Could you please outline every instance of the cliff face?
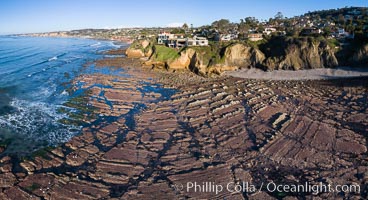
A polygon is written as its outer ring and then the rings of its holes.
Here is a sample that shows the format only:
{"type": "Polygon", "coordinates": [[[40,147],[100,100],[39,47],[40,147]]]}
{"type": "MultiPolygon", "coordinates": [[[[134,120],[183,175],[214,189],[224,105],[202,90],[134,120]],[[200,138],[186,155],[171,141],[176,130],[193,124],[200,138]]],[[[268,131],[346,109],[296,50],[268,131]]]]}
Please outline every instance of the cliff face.
{"type": "Polygon", "coordinates": [[[265,59],[265,55],[259,50],[252,47],[247,46],[243,44],[236,44],[230,46],[226,48],[224,55],[225,62],[224,65],[227,66],[237,66],[241,68],[244,67],[255,67],[262,63],[265,59]]]}
{"type": "Polygon", "coordinates": [[[204,76],[208,73],[208,69],[210,61],[206,56],[204,52],[194,48],[188,48],[180,52],[180,56],[175,59],[171,60],[167,62],[167,66],[169,69],[178,70],[189,70],[197,74],[204,75],[204,76]]]}
{"type": "Polygon", "coordinates": [[[201,75],[209,75],[213,73],[219,74],[225,71],[234,70],[244,67],[254,67],[262,63],[265,58],[263,53],[257,49],[247,46],[243,44],[236,44],[225,48],[223,56],[217,55],[214,51],[213,53],[209,47],[188,48],[180,53],[180,57],[167,63],[168,68],[173,69],[187,69],[201,75]]]}
{"type": "MultiPolygon", "coordinates": [[[[326,41],[309,38],[300,38],[296,39],[290,38],[276,38],[258,47],[249,45],[242,43],[237,43],[224,47],[225,46],[188,47],[180,51],[160,45],[154,45],[149,41],[145,40],[141,41],[137,41],[131,45],[127,51],[127,55],[132,58],[149,57],[149,60],[144,64],[159,68],[164,68],[174,70],[189,70],[200,75],[207,76],[213,73],[220,74],[224,71],[234,70],[246,67],[257,67],[266,70],[276,70],[280,69],[291,70],[310,69],[317,68],[336,67],[338,64],[334,51],[328,46],[326,41]]],[[[367,60],[368,45],[355,54],[354,60],[367,60]]]]}
{"type": "Polygon", "coordinates": [[[350,61],[352,64],[353,65],[362,65],[367,66],[368,64],[368,44],[363,45],[358,51],[355,52],[350,60],[350,61]]]}
{"type": "Polygon", "coordinates": [[[126,53],[128,57],[133,58],[149,57],[153,54],[151,42],[148,40],[138,40],[134,42],[133,42],[130,47],[126,50],[126,53]]]}
{"type": "Polygon", "coordinates": [[[311,69],[318,68],[335,67],[339,64],[332,49],[328,46],[326,42],[322,41],[315,41],[303,39],[304,40],[296,39],[290,39],[283,42],[283,46],[272,48],[272,45],[267,49],[268,57],[263,64],[266,69],[271,70],[279,70],[277,69],[292,70],[311,69]]]}
{"type": "Polygon", "coordinates": [[[195,65],[196,61],[196,51],[192,49],[188,49],[186,50],[181,52],[179,57],[176,59],[168,62],[167,64],[169,69],[190,69],[191,64],[192,65],[195,65]]]}

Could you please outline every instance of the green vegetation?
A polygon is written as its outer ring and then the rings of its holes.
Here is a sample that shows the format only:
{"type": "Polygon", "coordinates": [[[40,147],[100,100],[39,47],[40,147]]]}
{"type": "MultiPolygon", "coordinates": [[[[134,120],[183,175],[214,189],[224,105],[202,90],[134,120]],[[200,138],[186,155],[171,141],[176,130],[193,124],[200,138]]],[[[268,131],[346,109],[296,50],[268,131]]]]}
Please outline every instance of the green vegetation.
{"type": "Polygon", "coordinates": [[[244,43],[248,46],[250,46],[254,48],[259,49],[260,46],[266,44],[268,41],[264,39],[264,40],[255,41],[245,40],[244,43]]]}
{"type": "Polygon", "coordinates": [[[29,192],[35,191],[36,190],[40,188],[41,186],[40,185],[36,183],[31,183],[33,184],[24,188],[29,192]]]}
{"type": "Polygon", "coordinates": [[[213,65],[219,63],[221,59],[220,53],[220,49],[222,49],[214,45],[210,45],[212,46],[188,47],[188,49],[193,49],[197,52],[197,56],[200,57],[203,62],[204,65],[213,65]]]}
{"type": "Polygon", "coordinates": [[[176,28],[169,33],[173,34],[185,34],[185,30],[183,29],[176,28]]]}
{"type": "Polygon", "coordinates": [[[52,159],[48,156],[49,152],[50,151],[56,148],[54,147],[49,146],[44,148],[43,148],[36,151],[31,154],[30,158],[32,159],[37,157],[41,157],[48,160],[50,160],[52,159]]]}
{"type": "Polygon", "coordinates": [[[135,40],[130,46],[130,47],[136,49],[140,49],[143,53],[145,50],[142,45],[141,42],[141,40],[135,40]]]}
{"type": "Polygon", "coordinates": [[[5,148],[11,143],[12,139],[8,138],[4,139],[1,139],[0,143],[0,147],[4,147],[5,148]]]}
{"type": "Polygon", "coordinates": [[[327,41],[328,45],[332,48],[339,47],[340,46],[340,42],[336,39],[332,38],[334,39],[327,39],[327,41]]]}
{"type": "Polygon", "coordinates": [[[86,105],[88,104],[91,93],[91,91],[87,90],[82,93],[82,94],[70,99],[66,103],[62,104],[66,107],[60,107],[57,111],[60,113],[64,113],[68,115],[68,117],[58,120],[58,122],[63,124],[68,125],[80,126],[86,124],[85,120],[90,120],[94,118],[95,116],[95,108],[90,105],[86,105]]]}
{"type": "Polygon", "coordinates": [[[156,61],[163,62],[170,61],[175,59],[179,57],[180,56],[178,52],[175,50],[171,48],[164,46],[160,45],[156,45],[153,47],[154,53],[151,58],[156,61]]]}
{"type": "Polygon", "coordinates": [[[0,147],[6,148],[8,145],[12,143],[13,139],[12,139],[10,131],[8,129],[0,128],[0,132],[2,133],[0,136],[0,147]]]}

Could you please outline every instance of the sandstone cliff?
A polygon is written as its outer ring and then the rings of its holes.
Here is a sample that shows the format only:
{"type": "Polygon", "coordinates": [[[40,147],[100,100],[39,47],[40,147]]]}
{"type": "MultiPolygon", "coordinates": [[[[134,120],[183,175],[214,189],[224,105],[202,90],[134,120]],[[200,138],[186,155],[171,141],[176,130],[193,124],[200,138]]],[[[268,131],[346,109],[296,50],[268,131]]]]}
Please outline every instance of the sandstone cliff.
{"type": "Polygon", "coordinates": [[[282,40],[280,41],[271,41],[263,46],[267,58],[263,64],[266,69],[271,70],[279,70],[277,69],[292,70],[311,69],[318,68],[335,67],[339,64],[332,49],[328,46],[326,41],[315,40],[311,38],[306,38],[296,39],[290,38],[286,39],[278,38],[274,40],[282,40]]]}
{"type": "Polygon", "coordinates": [[[130,46],[126,51],[126,55],[130,58],[134,58],[149,57],[151,56],[153,52],[152,49],[152,42],[151,42],[148,40],[138,40],[134,42],[130,45],[130,46]]]}
{"type": "Polygon", "coordinates": [[[180,57],[171,61],[167,63],[168,69],[187,69],[198,74],[206,76],[213,73],[220,74],[225,71],[234,70],[244,67],[255,67],[259,65],[265,58],[264,54],[257,49],[248,46],[244,44],[239,43],[225,47],[216,51],[210,47],[190,47],[180,52],[180,57]],[[222,56],[220,51],[224,52],[222,56]]]}
{"type": "Polygon", "coordinates": [[[350,63],[353,65],[359,65],[368,66],[368,44],[364,44],[360,49],[355,52],[350,60],[350,63]]]}
{"type": "MultiPolygon", "coordinates": [[[[244,43],[236,43],[226,46],[216,45],[201,47],[188,47],[180,50],[180,51],[160,45],[154,45],[148,40],[135,41],[127,51],[128,57],[136,58],[145,57],[149,58],[145,64],[158,68],[163,68],[171,70],[188,70],[203,76],[208,76],[214,73],[219,75],[224,71],[234,70],[246,67],[257,67],[266,70],[276,70],[280,69],[291,70],[309,69],[318,68],[335,67],[339,64],[334,52],[329,46],[325,40],[320,40],[313,38],[286,38],[281,37],[274,38],[264,44],[257,46],[244,43]]],[[[368,46],[356,53],[355,60],[366,60],[368,46]]]]}
{"type": "Polygon", "coordinates": [[[265,60],[265,55],[258,49],[244,45],[245,44],[235,44],[226,48],[224,55],[225,65],[228,66],[249,67],[255,67],[257,66],[265,60]]]}

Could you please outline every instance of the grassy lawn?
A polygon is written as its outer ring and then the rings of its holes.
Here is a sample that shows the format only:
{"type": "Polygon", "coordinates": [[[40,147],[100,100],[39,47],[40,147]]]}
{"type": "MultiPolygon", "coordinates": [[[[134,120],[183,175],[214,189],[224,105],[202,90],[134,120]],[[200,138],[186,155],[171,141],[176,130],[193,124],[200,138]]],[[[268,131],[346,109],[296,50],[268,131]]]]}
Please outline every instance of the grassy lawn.
{"type": "Polygon", "coordinates": [[[175,59],[179,57],[180,56],[178,52],[174,49],[161,45],[155,45],[154,48],[154,54],[153,56],[154,60],[162,62],[170,61],[175,59]]]}

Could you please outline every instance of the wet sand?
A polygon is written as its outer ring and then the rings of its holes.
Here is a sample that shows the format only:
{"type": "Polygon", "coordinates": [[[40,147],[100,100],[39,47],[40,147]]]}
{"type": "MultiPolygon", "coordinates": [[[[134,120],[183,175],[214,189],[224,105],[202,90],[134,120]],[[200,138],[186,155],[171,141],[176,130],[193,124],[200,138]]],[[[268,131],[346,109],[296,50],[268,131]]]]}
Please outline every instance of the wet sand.
{"type": "Polygon", "coordinates": [[[317,80],[336,79],[345,78],[364,77],[368,77],[368,68],[358,68],[340,67],[335,69],[329,68],[318,69],[302,70],[295,71],[285,70],[278,70],[266,72],[262,70],[254,68],[250,69],[243,69],[236,71],[229,71],[224,74],[234,77],[244,78],[251,79],[276,80],[317,80]]]}
{"type": "Polygon", "coordinates": [[[79,76],[75,81],[76,86],[82,83],[84,88],[89,88],[88,105],[94,106],[93,116],[85,119],[91,125],[83,129],[83,133],[60,147],[46,150],[44,155],[16,163],[8,156],[0,158],[1,188],[0,199],[190,199],[276,199],[287,196],[288,199],[310,198],[333,199],[341,198],[360,199],[367,199],[368,166],[367,149],[368,115],[368,78],[363,78],[346,81],[336,80],[310,81],[283,81],[255,80],[222,76],[217,78],[207,79],[188,73],[175,73],[154,70],[141,66],[139,60],[117,57],[97,61],[96,66],[109,66],[123,69],[122,73],[130,76],[93,74],[79,76]],[[294,184],[307,182],[311,183],[356,184],[362,187],[361,193],[321,193],[317,195],[310,193],[276,193],[263,190],[259,192],[232,192],[225,190],[220,193],[187,191],[185,187],[188,182],[202,183],[207,181],[225,186],[229,183],[247,182],[258,187],[269,182],[294,184]]]}

